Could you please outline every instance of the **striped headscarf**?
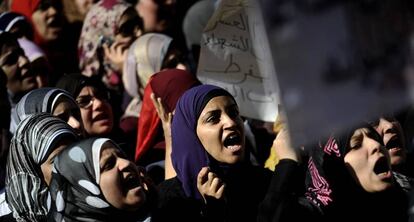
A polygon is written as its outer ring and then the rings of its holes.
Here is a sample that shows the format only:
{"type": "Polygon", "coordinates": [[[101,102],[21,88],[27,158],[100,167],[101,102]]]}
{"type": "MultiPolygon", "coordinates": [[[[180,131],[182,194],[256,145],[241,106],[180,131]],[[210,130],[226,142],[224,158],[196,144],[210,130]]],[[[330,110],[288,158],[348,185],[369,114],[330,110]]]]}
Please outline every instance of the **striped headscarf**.
{"type": "Polygon", "coordinates": [[[56,88],[52,88],[46,87],[48,88],[42,88],[33,90],[26,94],[18,103],[15,108],[15,112],[13,112],[11,121],[10,132],[14,133],[16,129],[20,122],[28,116],[32,114],[44,112],[45,113],[52,113],[58,103],[57,102],[63,99],[64,100],[74,104],[75,108],[78,106],[76,102],[70,94],[64,90],[56,88]]]}
{"type": "Polygon", "coordinates": [[[46,113],[40,113],[29,116],[20,123],[11,142],[6,172],[6,199],[13,214],[17,221],[41,221],[46,219],[47,212],[50,205],[50,197],[47,197],[47,186],[44,180],[40,165],[45,162],[52,151],[56,148],[56,144],[64,138],[68,138],[74,141],[78,140],[76,134],[68,124],[58,118],[46,113]]]}

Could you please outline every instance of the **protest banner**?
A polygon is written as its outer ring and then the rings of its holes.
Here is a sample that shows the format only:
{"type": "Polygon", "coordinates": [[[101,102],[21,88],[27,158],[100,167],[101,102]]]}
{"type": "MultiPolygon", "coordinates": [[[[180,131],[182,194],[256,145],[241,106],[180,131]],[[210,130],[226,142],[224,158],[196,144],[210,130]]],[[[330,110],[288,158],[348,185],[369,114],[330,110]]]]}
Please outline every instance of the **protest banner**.
{"type": "Polygon", "coordinates": [[[205,28],[202,37],[199,63],[197,73],[198,78],[204,83],[216,85],[224,88],[230,92],[235,98],[241,110],[241,115],[255,119],[272,122],[277,118],[279,100],[278,95],[278,89],[274,67],[269,48],[267,37],[259,8],[253,0],[223,0],[220,4],[205,28]]]}

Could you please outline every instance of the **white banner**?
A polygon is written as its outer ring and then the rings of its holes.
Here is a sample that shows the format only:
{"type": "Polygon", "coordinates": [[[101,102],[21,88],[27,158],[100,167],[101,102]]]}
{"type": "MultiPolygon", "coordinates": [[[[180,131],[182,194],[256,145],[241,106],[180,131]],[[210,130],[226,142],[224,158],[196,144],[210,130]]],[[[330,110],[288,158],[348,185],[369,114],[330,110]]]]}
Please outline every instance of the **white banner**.
{"type": "Polygon", "coordinates": [[[265,34],[264,26],[259,7],[254,4],[254,1],[240,0],[223,0],[209,21],[202,35],[200,57],[197,74],[198,77],[203,83],[216,85],[224,88],[230,92],[235,98],[239,106],[242,115],[248,117],[265,121],[274,122],[277,116],[279,100],[278,95],[279,91],[277,85],[275,72],[266,33],[265,34]]]}

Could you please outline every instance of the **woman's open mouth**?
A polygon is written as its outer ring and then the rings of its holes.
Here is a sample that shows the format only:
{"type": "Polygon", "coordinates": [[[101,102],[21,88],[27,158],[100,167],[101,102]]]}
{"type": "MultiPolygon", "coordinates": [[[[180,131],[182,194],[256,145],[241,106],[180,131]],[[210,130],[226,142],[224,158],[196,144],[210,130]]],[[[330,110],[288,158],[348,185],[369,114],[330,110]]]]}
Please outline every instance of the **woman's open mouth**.
{"type": "Polygon", "coordinates": [[[235,132],[234,133],[230,133],[224,140],[223,143],[224,147],[234,152],[239,151],[242,147],[242,136],[235,132]]]}
{"type": "Polygon", "coordinates": [[[387,143],[385,146],[387,149],[388,150],[394,149],[396,148],[401,149],[402,147],[401,148],[401,143],[398,137],[399,136],[393,136],[387,143]]]}
{"type": "Polygon", "coordinates": [[[376,162],[374,168],[374,173],[380,177],[382,179],[390,179],[392,176],[390,167],[388,163],[388,159],[384,156],[381,156],[376,162]]]}
{"type": "Polygon", "coordinates": [[[138,176],[133,174],[134,173],[130,173],[124,180],[124,187],[126,191],[127,189],[127,191],[135,188],[141,186],[140,180],[139,180],[138,176]]]}

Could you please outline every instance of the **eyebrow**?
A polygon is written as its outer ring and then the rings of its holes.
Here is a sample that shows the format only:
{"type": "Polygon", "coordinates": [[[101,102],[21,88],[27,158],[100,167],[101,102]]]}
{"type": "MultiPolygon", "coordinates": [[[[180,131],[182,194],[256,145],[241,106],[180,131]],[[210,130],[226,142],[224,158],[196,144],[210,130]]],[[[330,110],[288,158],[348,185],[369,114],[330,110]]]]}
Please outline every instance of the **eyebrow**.
{"type": "Polygon", "coordinates": [[[225,108],[228,109],[234,108],[239,109],[239,107],[237,106],[238,105],[234,103],[230,105],[225,108]]]}
{"type": "Polygon", "coordinates": [[[205,116],[209,116],[213,114],[217,114],[221,112],[222,111],[218,109],[214,109],[214,110],[207,111],[203,116],[202,114],[202,118],[207,117],[205,116]]]}
{"type": "Polygon", "coordinates": [[[80,95],[76,98],[83,98],[90,97],[94,97],[94,96],[90,94],[86,94],[84,95],[80,95]]]}

